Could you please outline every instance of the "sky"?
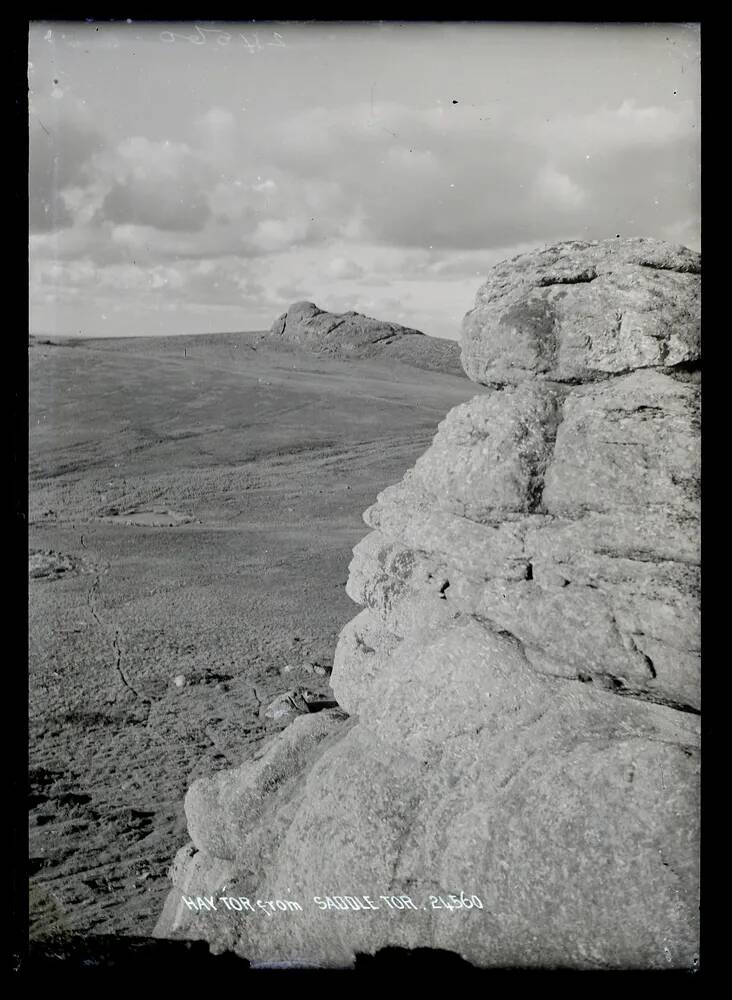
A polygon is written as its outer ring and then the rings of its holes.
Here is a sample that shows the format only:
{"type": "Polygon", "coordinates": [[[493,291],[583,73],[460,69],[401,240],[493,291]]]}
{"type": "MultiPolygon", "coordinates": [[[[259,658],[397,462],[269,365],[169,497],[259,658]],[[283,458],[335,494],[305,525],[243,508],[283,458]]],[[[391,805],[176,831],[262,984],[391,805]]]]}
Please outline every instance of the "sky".
{"type": "Polygon", "coordinates": [[[692,24],[202,22],[31,22],[29,33],[29,301],[31,333],[71,336],[165,335],[265,329],[293,302],[306,299],[334,312],[354,310],[454,340],[491,265],[528,250],[564,240],[646,236],[700,248],[700,29],[692,24]]]}

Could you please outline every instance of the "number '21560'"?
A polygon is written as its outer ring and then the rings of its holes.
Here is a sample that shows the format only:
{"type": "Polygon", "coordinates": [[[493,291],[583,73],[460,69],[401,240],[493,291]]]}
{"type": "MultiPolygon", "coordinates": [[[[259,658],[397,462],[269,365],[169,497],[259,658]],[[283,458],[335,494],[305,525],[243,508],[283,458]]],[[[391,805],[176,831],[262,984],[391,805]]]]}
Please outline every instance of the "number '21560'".
{"type": "Polygon", "coordinates": [[[459,896],[451,894],[446,897],[440,896],[429,896],[431,908],[436,909],[445,909],[452,910],[461,909],[484,908],[482,900],[477,895],[466,896],[462,891],[459,896]]]}

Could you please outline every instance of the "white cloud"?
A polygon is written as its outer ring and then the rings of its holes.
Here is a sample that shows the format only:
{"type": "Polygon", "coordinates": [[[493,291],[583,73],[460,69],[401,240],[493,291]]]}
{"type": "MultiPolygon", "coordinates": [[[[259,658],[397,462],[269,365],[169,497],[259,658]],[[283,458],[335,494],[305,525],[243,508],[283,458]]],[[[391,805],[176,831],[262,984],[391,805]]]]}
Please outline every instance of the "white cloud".
{"type": "MultiPolygon", "coordinates": [[[[395,99],[374,100],[373,71],[381,56],[373,51],[366,76],[355,42],[349,50],[347,87],[314,90],[315,68],[295,93],[277,73],[267,78],[263,60],[276,52],[247,56],[240,70],[225,71],[220,50],[170,47],[165,68],[156,62],[157,42],[127,77],[110,73],[111,87],[81,85],[88,53],[73,52],[64,66],[58,65],[60,45],[36,44],[31,70],[31,286],[39,301],[80,304],[86,295],[88,315],[111,315],[120,301],[157,324],[169,305],[178,323],[186,312],[236,317],[240,308],[261,322],[300,297],[311,298],[324,308],[358,308],[441,335],[455,334],[487,269],[499,259],[560,238],[599,238],[613,233],[659,236],[692,246],[698,238],[698,112],[688,80],[682,97],[665,99],[657,83],[666,70],[655,62],[639,75],[608,76],[594,89],[587,57],[582,54],[584,89],[545,80],[526,58],[509,82],[495,76],[495,94],[486,82],[494,67],[475,46],[472,65],[454,64],[466,78],[456,92],[437,93],[432,73],[418,89],[401,62],[394,66],[401,85],[374,89],[395,99]],[[160,95],[163,80],[166,96],[145,106],[138,94],[160,95]],[[483,94],[467,95],[471,79],[483,94]]],[[[343,53],[340,41],[328,50],[334,66],[343,53]]],[[[318,45],[303,32],[311,60],[318,45]]],[[[123,67],[124,44],[115,59],[123,67]]],[[[98,44],[90,31],[84,45],[98,44]]],[[[295,44],[284,56],[297,59],[295,44]]],[[[392,67],[379,65],[391,81],[392,67]]]]}
{"type": "Polygon", "coordinates": [[[102,148],[103,138],[81,101],[69,99],[61,103],[32,93],[29,100],[29,223],[32,232],[45,232],[72,226],[73,217],[64,196],[67,189],[74,186],[85,187],[92,179],[91,165],[94,155],[102,148]]]}
{"type": "Polygon", "coordinates": [[[205,130],[217,134],[230,132],[235,126],[236,120],[234,114],[227,109],[219,107],[213,107],[202,116],[199,120],[200,126],[205,130]]]}
{"type": "Polygon", "coordinates": [[[561,113],[539,122],[528,121],[522,124],[521,131],[526,138],[535,141],[554,154],[565,158],[598,157],[633,147],[663,146],[688,139],[692,123],[696,124],[697,115],[694,103],[686,99],[673,109],[652,105],[644,106],[631,99],[626,99],[617,107],[603,107],[582,115],[561,113]]]}
{"type": "Polygon", "coordinates": [[[586,194],[567,174],[560,171],[550,164],[547,164],[539,172],[535,182],[534,195],[542,202],[547,202],[551,205],[560,209],[574,210],[582,206],[586,200],[586,194]]]}
{"type": "Polygon", "coordinates": [[[329,276],[338,279],[352,279],[361,277],[364,273],[363,268],[351,260],[344,257],[336,257],[331,260],[326,269],[329,276]]]}
{"type": "Polygon", "coordinates": [[[133,136],[119,143],[114,151],[100,158],[98,165],[101,175],[109,179],[110,184],[99,211],[101,219],[117,224],[133,224],[174,231],[201,231],[212,213],[206,193],[212,187],[212,172],[201,155],[186,143],[163,140],[154,142],[142,136],[133,136]]]}
{"type": "Polygon", "coordinates": [[[304,240],[308,231],[307,221],[301,218],[278,219],[272,218],[260,221],[257,225],[252,238],[253,243],[265,252],[269,252],[286,249],[304,240]]]}

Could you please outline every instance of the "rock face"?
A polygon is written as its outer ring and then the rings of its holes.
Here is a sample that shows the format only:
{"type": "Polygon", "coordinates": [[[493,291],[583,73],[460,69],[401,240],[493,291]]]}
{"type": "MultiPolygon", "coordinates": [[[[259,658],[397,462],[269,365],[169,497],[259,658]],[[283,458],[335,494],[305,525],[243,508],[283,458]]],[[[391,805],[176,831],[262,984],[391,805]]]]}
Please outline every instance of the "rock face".
{"type": "Polygon", "coordinates": [[[496,388],[449,412],[426,454],[363,515],[372,531],[355,548],[346,590],[363,609],[341,632],[333,663],[332,687],[341,708],[298,717],[259,757],[193,784],[185,801],[192,844],[181,851],[172,870],[174,887],[155,933],[208,939],[215,950],[231,949],[252,960],[313,962],[340,967],[386,946],[442,948],[484,967],[691,968],[698,953],[699,745],[699,256],[647,240],[564,245],[497,266],[464,324],[463,357],[470,376],[496,388]],[[301,911],[193,911],[181,895],[300,902],[301,911]]]}
{"type": "Polygon", "coordinates": [[[700,257],[692,251],[646,238],[590,243],[571,242],[514,258],[496,266],[477,294],[475,305],[465,318],[463,329],[463,365],[471,379],[486,384],[514,384],[535,376],[574,383],[639,369],[656,368],[667,371],[694,365],[700,353],[700,257]]]}
{"type": "Polygon", "coordinates": [[[273,337],[315,352],[345,359],[387,358],[421,368],[464,376],[460,355],[460,345],[455,341],[429,337],[417,330],[367,317],[356,312],[336,314],[321,310],[312,302],[297,302],[274,322],[271,332],[273,337]]]}

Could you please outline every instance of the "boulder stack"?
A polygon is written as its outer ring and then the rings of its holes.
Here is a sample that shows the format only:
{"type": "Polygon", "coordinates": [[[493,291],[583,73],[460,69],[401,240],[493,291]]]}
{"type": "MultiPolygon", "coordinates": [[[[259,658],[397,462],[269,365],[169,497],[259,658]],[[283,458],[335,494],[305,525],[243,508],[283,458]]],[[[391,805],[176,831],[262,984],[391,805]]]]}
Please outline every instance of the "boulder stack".
{"type": "Polygon", "coordinates": [[[192,845],[180,851],[172,872],[174,887],[155,933],[202,938],[256,961],[300,961],[340,967],[386,946],[447,948],[480,967],[692,968],[698,954],[699,746],[699,349],[700,259],[693,252],[646,239],[563,244],[496,266],[463,323],[462,357],[470,378],[494,388],[449,412],[431,445],[400,483],[385,490],[363,516],[372,530],[355,548],[346,591],[364,609],[341,631],[331,683],[340,708],[299,716],[262,753],[239,768],[196,781],[185,800],[192,845]],[[192,910],[182,896],[286,902],[286,911],[192,910]]]}

